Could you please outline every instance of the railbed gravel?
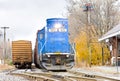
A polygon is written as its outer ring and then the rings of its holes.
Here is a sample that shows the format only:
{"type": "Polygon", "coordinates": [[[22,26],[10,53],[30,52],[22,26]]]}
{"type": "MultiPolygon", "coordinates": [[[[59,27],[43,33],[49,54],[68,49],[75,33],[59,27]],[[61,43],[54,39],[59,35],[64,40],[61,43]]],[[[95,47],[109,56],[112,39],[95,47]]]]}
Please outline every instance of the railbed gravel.
{"type": "Polygon", "coordinates": [[[28,80],[23,77],[12,75],[11,75],[7,72],[0,72],[0,81],[31,81],[29,80],[28,80]]]}

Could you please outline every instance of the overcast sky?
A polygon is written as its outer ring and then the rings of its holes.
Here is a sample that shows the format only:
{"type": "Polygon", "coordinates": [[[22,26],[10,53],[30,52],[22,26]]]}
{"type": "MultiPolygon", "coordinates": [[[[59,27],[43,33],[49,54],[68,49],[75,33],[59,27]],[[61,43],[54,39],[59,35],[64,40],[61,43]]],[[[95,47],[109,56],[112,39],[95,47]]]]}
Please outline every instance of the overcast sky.
{"type": "Polygon", "coordinates": [[[46,25],[46,20],[47,18],[62,17],[62,14],[65,14],[66,8],[66,4],[65,0],[0,0],[0,27],[4,27],[6,26],[11,28],[7,29],[7,38],[10,38],[11,42],[13,40],[17,40],[21,39],[26,40],[31,40],[34,44],[35,37],[36,39],[36,34],[37,30],[41,29],[42,27],[46,25]]]}

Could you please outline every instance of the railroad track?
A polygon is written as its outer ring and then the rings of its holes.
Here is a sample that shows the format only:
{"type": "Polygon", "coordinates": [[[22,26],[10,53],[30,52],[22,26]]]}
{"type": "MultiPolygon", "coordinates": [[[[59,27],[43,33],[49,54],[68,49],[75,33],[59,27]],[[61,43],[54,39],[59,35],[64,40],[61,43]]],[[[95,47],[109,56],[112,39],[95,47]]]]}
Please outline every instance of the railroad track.
{"type": "Polygon", "coordinates": [[[93,74],[89,74],[81,72],[69,71],[69,73],[71,73],[76,74],[80,76],[80,75],[84,77],[87,77],[94,78],[98,81],[107,81],[105,80],[110,81],[120,81],[119,79],[114,78],[105,76],[93,74]]]}
{"type": "Polygon", "coordinates": [[[23,76],[36,81],[98,81],[95,79],[82,77],[68,76],[64,76],[64,77],[59,75],[45,74],[47,73],[42,74],[42,72],[40,75],[36,74],[24,73],[17,74],[19,73],[15,74],[16,75],[23,76]]]}
{"type": "Polygon", "coordinates": [[[69,71],[67,72],[50,72],[52,71],[48,72],[44,72],[42,71],[38,72],[39,70],[35,72],[36,71],[26,71],[26,70],[15,72],[18,70],[12,70],[11,72],[10,70],[10,74],[24,77],[30,80],[31,81],[119,81],[119,80],[111,78],[101,76],[95,75],[89,75],[84,73],[76,72],[69,71]]]}
{"type": "Polygon", "coordinates": [[[33,71],[19,70],[13,70],[9,72],[9,74],[17,76],[21,76],[28,79],[28,80],[33,81],[62,81],[62,77],[50,74],[49,72],[39,72],[37,73],[33,71]]]}
{"type": "Polygon", "coordinates": [[[71,76],[69,73],[65,72],[40,72],[36,73],[32,71],[30,72],[28,72],[25,70],[20,71],[16,72],[18,70],[12,70],[11,69],[10,74],[24,77],[30,79],[28,80],[39,81],[81,81],[79,80],[84,81],[97,81],[95,80],[81,77],[76,77],[72,74],[71,76]],[[65,75],[68,74],[69,74],[69,76],[65,75]]]}

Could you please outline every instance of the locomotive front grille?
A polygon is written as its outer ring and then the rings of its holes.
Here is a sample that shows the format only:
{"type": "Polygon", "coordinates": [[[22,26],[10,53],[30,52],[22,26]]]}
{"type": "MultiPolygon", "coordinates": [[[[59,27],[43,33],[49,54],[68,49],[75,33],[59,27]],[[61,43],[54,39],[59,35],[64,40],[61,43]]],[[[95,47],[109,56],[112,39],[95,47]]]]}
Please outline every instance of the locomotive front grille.
{"type": "Polygon", "coordinates": [[[51,61],[52,65],[64,65],[66,57],[63,55],[54,55],[52,56],[51,57],[51,61]]]}
{"type": "Polygon", "coordinates": [[[69,55],[69,57],[66,56],[68,55],[44,55],[43,57],[43,61],[42,62],[53,65],[65,65],[73,61],[74,61],[74,57],[71,56],[73,55],[69,55]]]}
{"type": "Polygon", "coordinates": [[[57,57],[55,60],[56,65],[60,65],[61,63],[61,58],[57,57]]]}
{"type": "Polygon", "coordinates": [[[73,60],[74,62],[74,55],[70,54],[62,54],[58,55],[52,54],[44,54],[42,59],[42,63],[45,68],[49,70],[59,70],[57,69],[63,70],[68,69],[73,67],[74,63],[73,60]]]}

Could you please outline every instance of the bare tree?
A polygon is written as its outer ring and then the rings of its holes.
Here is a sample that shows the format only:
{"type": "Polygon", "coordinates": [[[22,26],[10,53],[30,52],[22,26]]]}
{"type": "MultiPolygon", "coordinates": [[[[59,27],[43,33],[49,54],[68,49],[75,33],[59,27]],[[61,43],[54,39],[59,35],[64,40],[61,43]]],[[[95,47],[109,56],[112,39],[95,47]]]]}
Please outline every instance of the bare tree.
{"type": "Polygon", "coordinates": [[[67,7],[67,11],[68,9],[69,16],[68,16],[70,24],[69,23],[70,27],[70,30],[69,28],[70,34],[70,38],[73,39],[74,39],[74,38],[78,33],[79,32],[83,29],[82,28],[86,27],[87,21],[87,17],[86,12],[83,11],[83,6],[87,3],[92,3],[93,11],[90,11],[90,21],[91,29],[90,29],[92,34],[98,37],[102,36],[105,33],[116,25],[120,22],[120,15],[119,11],[120,13],[119,9],[120,9],[119,1],[115,0],[66,0],[68,4],[67,7]]]}

